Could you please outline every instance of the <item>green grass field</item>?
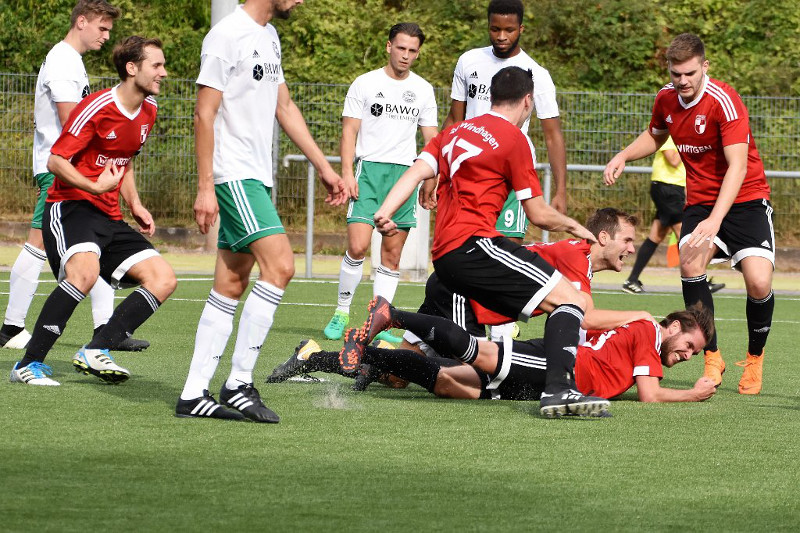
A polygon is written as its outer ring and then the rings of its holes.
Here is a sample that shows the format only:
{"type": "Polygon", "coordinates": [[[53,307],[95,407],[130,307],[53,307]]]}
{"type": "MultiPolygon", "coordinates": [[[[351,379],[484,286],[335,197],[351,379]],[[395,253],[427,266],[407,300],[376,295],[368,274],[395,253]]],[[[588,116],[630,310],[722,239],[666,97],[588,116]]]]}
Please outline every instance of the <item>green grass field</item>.
{"type": "MultiPolygon", "coordinates": [[[[742,397],[736,391],[745,345],[744,296],[724,291],[716,298],[718,326],[728,371],[717,395],[703,404],[644,405],[636,402],[633,390],[612,404],[614,418],[593,420],[546,420],[538,417],[538,403],[440,400],[418,387],[394,391],[375,384],[364,394],[351,391],[347,380],[333,375],[324,383],[263,384],[263,379],[305,337],[319,338],[336,300],[336,281],[295,281],[289,288],[258,363],[255,376],[265,402],[283,417],[279,425],[264,425],[174,418],[174,406],[189,367],[196,324],[210,285],[209,277],[193,280],[183,277],[175,296],[136,334],[153,342],[142,354],[118,354],[118,361],[134,373],[129,382],[115,387],[73,372],[69,359],[90,334],[90,305],[82,304],[48,359],[61,388],[31,387],[0,381],[0,531],[376,531],[531,531],[759,531],[796,530],[800,517],[797,494],[800,483],[800,387],[794,332],[800,325],[800,300],[797,295],[779,296],[765,364],[765,388],[758,397],[742,397]]],[[[594,299],[598,307],[645,308],[660,316],[683,305],[679,292],[633,296],[599,290],[594,299]]],[[[667,370],[664,386],[689,388],[702,372],[702,357],[667,370]]],[[[422,300],[422,285],[402,284],[394,303],[413,308],[422,300]]],[[[229,369],[231,342],[212,385],[217,390],[229,369]]],[[[359,288],[354,309],[363,310],[372,289],[367,281],[359,288]]],[[[8,372],[19,354],[0,349],[0,371],[8,372]]],[[[8,272],[0,274],[0,307],[6,309],[8,272]]],[[[538,336],[543,320],[523,326],[523,335],[538,336]]],[[[36,297],[29,324],[45,299],[36,297]]],[[[40,285],[39,293],[49,293],[53,283],[40,285]]],[[[366,311],[358,311],[352,321],[362,321],[366,311]]]]}

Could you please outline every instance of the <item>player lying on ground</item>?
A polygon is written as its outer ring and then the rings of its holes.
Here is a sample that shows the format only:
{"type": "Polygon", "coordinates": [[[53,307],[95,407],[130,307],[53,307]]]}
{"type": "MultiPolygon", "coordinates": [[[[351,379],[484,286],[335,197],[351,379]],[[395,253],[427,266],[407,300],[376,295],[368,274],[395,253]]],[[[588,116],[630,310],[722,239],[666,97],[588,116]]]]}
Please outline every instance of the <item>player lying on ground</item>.
{"type": "MultiPolygon", "coordinates": [[[[389,350],[367,346],[361,360],[375,373],[389,373],[418,384],[438,397],[460,399],[538,400],[544,387],[547,362],[545,356],[543,339],[507,342],[479,341],[450,321],[440,318],[405,312],[391,308],[392,321],[401,323],[421,335],[427,335],[428,341],[439,353],[457,355],[473,343],[477,344],[480,367],[469,366],[453,359],[423,356],[408,350],[389,350]]],[[[636,384],[639,400],[645,402],[679,402],[704,401],[712,396],[716,390],[711,379],[701,376],[692,389],[684,390],[661,387],[662,365],[668,368],[687,360],[700,351],[713,332],[713,320],[709,311],[698,305],[685,310],[671,313],[658,324],[651,320],[639,320],[608,331],[591,333],[588,342],[578,348],[575,370],[577,386],[582,393],[610,399],[618,396],[636,384]]],[[[267,382],[281,382],[294,375],[318,371],[339,373],[338,353],[322,351],[313,339],[302,342],[288,361],[274,370],[267,382]]]]}

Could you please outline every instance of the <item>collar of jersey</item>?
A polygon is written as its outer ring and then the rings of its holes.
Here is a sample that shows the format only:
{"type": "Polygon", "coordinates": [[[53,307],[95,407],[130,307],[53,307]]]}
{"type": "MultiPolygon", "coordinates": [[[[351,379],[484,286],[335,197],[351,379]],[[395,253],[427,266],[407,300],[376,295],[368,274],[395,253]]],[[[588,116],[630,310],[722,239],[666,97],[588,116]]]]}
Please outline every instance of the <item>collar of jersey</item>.
{"type": "Polygon", "coordinates": [[[678,95],[678,100],[680,105],[685,109],[689,109],[695,106],[701,100],[705,93],[708,85],[709,79],[708,75],[706,74],[703,79],[703,85],[701,89],[695,99],[687,104],[684,103],[679,94],[678,95]]]}

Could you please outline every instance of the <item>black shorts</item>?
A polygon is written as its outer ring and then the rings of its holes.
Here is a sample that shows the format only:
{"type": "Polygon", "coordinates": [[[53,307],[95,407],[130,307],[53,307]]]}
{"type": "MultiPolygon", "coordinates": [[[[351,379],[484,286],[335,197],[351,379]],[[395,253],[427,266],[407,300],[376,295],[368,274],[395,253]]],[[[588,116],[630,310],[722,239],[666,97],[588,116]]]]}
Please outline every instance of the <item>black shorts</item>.
{"type": "Polygon", "coordinates": [[[656,181],[652,181],[650,188],[650,195],[656,207],[656,212],[655,219],[659,220],[662,226],[668,227],[682,222],[683,218],[686,201],[685,188],[681,186],[656,181]]]}
{"type": "MultiPolygon", "coordinates": [[[[718,249],[711,263],[730,261],[734,269],[743,258],[752,256],[763,257],[775,265],[775,244],[773,220],[773,208],[766,198],[733,204],[723,221],[714,242],[718,249]]],[[[686,208],[680,241],[680,247],[690,238],[692,232],[700,222],[708,218],[714,206],[709,205],[693,205],[686,208]]]]}
{"type": "Polygon", "coordinates": [[[86,252],[94,252],[99,256],[101,277],[114,287],[135,285],[139,283],[128,277],[127,272],[134,265],[148,258],[159,255],[147,239],[123,221],[113,221],[104,213],[87,201],[61,201],[47,204],[43,216],[42,234],[46,252],[53,274],[61,281],[65,276],[64,266],[75,253],[86,252]]]}
{"type": "Polygon", "coordinates": [[[508,317],[519,317],[519,320],[527,321],[531,315],[562,277],[551,265],[536,253],[503,237],[471,237],[460,247],[447,253],[433,262],[435,270],[441,282],[451,291],[476,301],[487,308],[508,317]]]}
{"type": "Polygon", "coordinates": [[[498,369],[493,377],[483,372],[478,371],[481,382],[481,399],[494,399],[528,401],[539,400],[545,386],[546,370],[546,360],[544,356],[544,339],[534,339],[527,341],[513,341],[510,346],[498,341],[498,369]]]}

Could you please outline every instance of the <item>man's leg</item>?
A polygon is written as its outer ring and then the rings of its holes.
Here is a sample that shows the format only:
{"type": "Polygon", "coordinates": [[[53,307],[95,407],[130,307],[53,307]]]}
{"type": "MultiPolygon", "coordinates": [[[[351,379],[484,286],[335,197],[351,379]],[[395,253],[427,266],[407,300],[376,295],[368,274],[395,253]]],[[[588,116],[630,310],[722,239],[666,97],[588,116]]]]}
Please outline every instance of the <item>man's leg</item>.
{"type": "MultiPolygon", "coordinates": [[[[115,305],[115,292],[113,288],[110,284],[100,277],[92,288],[89,294],[91,300],[94,331],[96,333],[108,323],[114,313],[115,305]]],[[[109,350],[124,351],[141,351],[149,347],[150,343],[144,340],[135,339],[132,337],[125,337],[118,344],[106,346],[109,350]]]]}
{"type": "Polygon", "coordinates": [[[636,258],[629,277],[623,285],[623,289],[627,292],[643,292],[643,290],[637,291],[633,285],[638,284],[641,290],[641,284],[639,281],[639,276],[651,259],[660,244],[667,234],[668,228],[662,225],[657,218],[652,223],[648,237],[639,248],[636,258]]]}
{"type": "Polygon", "coordinates": [[[26,242],[12,267],[10,275],[9,296],[5,318],[0,333],[0,345],[12,349],[24,349],[30,339],[30,335],[25,330],[25,319],[39,283],[39,279],[46,260],[41,229],[31,228],[26,242]]]}
{"type": "MultiPolygon", "coordinates": [[[[400,259],[404,245],[408,236],[408,231],[403,230],[391,237],[382,236],[381,247],[381,264],[376,268],[375,281],[373,287],[373,297],[377,296],[381,296],[391,303],[395,295],[399,282],[400,273],[399,268],[400,259]]],[[[388,330],[380,333],[377,337],[378,339],[395,344],[401,343],[403,338],[392,335],[388,330]]]]}
{"type": "Polygon", "coordinates": [[[761,391],[764,347],[765,347],[771,326],[775,301],[772,285],[773,266],[770,260],[762,257],[752,256],[740,260],[740,266],[745,282],[747,293],[746,313],[748,332],[748,348],[746,360],[736,363],[740,366],[744,366],[745,370],[739,383],[738,389],[741,394],[757,394],[761,391]]]}
{"type": "Polygon", "coordinates": [[[349,322],[349,313],[355,292],[363,276],[363,265],[366,252],[369,246],[373,228],[370,224],[355,222],[347,225],[348,241],[348,248],[341,262],[339,277],[337,308],[334,315],[324,329],[325,337],[332,340],[340,339],[349,322]]]}

